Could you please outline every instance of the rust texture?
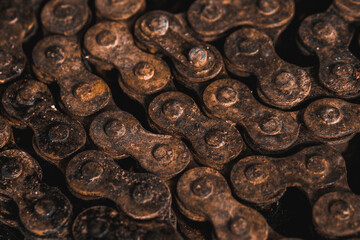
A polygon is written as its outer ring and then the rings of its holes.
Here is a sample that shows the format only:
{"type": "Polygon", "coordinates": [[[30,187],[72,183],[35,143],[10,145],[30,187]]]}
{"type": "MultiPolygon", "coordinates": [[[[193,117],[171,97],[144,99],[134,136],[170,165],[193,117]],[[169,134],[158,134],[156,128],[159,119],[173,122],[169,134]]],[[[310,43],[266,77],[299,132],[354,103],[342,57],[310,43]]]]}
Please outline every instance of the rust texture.
{"type": "Polygon", "coordinates": [[[200,163],[210,166],[218,166],[226,163],[232,160],[242,151],[243,145],[242,137],[235,127],[233,123],[219,120],[211,119],[202,114],[202,113],[192,98],[180,92],[167,92],[159,95],[150,103],[148,111],[149,117],[155,128],[168,133],[173,133],[181,137],[184,137],[190,141],[195,153],[198,158],[200,163]]]}
{"type": "Polygon", "coordinates": [[[319,193],[325,191],[324,189],[332,189],[334,186],[346,188],[346,171],[345,162],[340,154],[329,147],[325,146],[310,147],[303,150],[294,155],[283,158],[274,158],[263,156],[251,156],[243,159],[235,164],[231,172],[230,178],[237,196],[247,201],[262,205],[266,205],[275,202],[281,198],[288,187],[297,186],[307,193],[310,200],[314,201],[319,193]]]}
{"type": "Polygon", "coordinates": [[[1,37],[0,46],[0,84],[8,82],[20,76],[23,72],[27,63],[27,59],[23,51],[22,43],[31,37],[36,30],[37,26],[35,16],[29,1],[25,0],[16,0],[12,1],[1,1],[0,6],[0,33],[1,37]]]}
{"type": "Polygon", "coordinates": [[[169,190],[165,183],[159,178],[151,174],[145,173],[131,173],[122,169],[107,155],[98,151],[85,151],[75,156],[69,163],[66,170],[66,179],[71,190],[79,196],[89,199],[94,198],[105,197],[114,201],[124,213],[136,219],[149,219],[158,217],[169,211],[169,207],[171,202],[171,195],[169,190]]]}
{"type": "Polygon", "coordinates": [[[196,33],[196,36],[206,41],[212,41],[222,36],[233,28],[245,25],[249,25],[265,31],[269,35],[276,39],[289,23],[294,15],[295,9],[295,5],[293,0],[260,0],[256,1],[252,0],[236,0],[232,1],[222,0],[196,0],[190,7],[187,12],[187,18],[191,26],[196,33]]]}
{"type": "Polygon", "coordinates": [[[183,214],[191,219],[199,221],[210,221],[213,225],[216,237],[216,239],[222,240],[241,239],[267,239],[269,228],[264,218],[258,212],[253,209],[243,205],[238,202],[232,197],[230,189],[224,177],[218,172],[210,168],[193,168],[182,175],[177,184],[177,202],[183,214]]]}
{"type": "Polygon", "coordinates": [[[134,116],[126,112],[118,110],[119,111],[107,111],[100,114],[95,118],[91,124],[89,132],[90,137],[95,144],[101,149],[112,156],[122,154],[130,155],[138,161],[144,169],[163,178],[170,178],[184,170],[192,158],[192,156],[186,145],[180,140],[169,135],[155,134],[144,129],[134,116]]]}
{"type": "Polygon", "coordinates": [[[69,227],[70,219],[72,212],[72,206],[70,202],[57,188],[51,187],[41,181],[42,175],[42,171],[38,163],[29,155],[25,152],[17,149],[11,149],[0,152],[1,180],[0,188],[1,202],[6,201],[14,201],[18,209],[2,209],[1,215],[1,222],[5,222],[10,225],[16,226],[22,232],[31,239],[50,238],[58,238],[65,239],[69,238],[70,231],[69,227]],[[7,215],[2,215],[4,211],[7,215]]]}
{"type": "Polygon", "coordinates": [[[0,0],[0,240],[11,240],[245,240],[360,240],[360,147],[360,0],[181,0],[0,0]]]}
{"type": "Polygon", "coordinates": [[[95,0],[96,16],[102,19],[106,19],[116,21],[128,21],[133,19],[145,10],[146,4],[146,0],[95,0]]]}
{"type": "Polygon", "coordinates": [[[171,58],[172,61],[176,70],[177,80],[186,86],[192,89],[197,89],[199,85],[212,79],[218,75],[223,68],[222,56],[216,48],[209,44],[198,40],[191,35],[181,15],[176,15],[163,11],[153,11],[147,13],[139,18],[135,25],[135,35],[144,46],[152,52],[161,52],[165,55],[171,58]]]}
{"type": "Polygon", "coordinates": [[[183,239],[171,225],[165,223],[153,221],[147,222],[137,222],[125,216],[111,207],[99,206],[95,206],[85,210],[78,215],[75,220],[73,226],[73,234],[75,240],[102,239],[116,239],[120,240],[135,239],[141,240],[164,239],[181,240],[183,239]]]}
{"type": "Polygon", "coordinates": [[[93,74],[86,69],[82,60],[80,45],[66,37],[60,36],[51,36],[45,38],[38,42],[34,48],[32,56],[34,61],[33,68],[37,78],[46,83],[50,83],[54,81],[59,85],[62,104],[71,114],[81,116],[88,116],[102,109],[109,103],[111,96],[110,90],[105,81],[93,74]]]}
{"type": "Polygon", "coordinates": [[[119,83],[124,92],[128,95],[141,103],[145,104],[145,101],[152,95],[165,90],[174,89],[170,70],[166,62],[155,56],[139,49],[135,44],[132,36],[126,24],[122,22],[100,22],[89,29],[86,33],[84,39],[84,45],[85,49],[88,53],[89,60],[99,67],[109,65],[110,69],[114,67],[120,72],[119,83]]]}
{"type": "MultiPolygon", "coordinates": [[[[301,39],[301,43],[308,49],[316,54],[320,61],[318,78],[321,84],[326,88],[340,97],[356,97],[360,95],[360,85],[358,84],[360,77],[360,60],[355,57],[348,49],[353,34],[348,24],[339,16],[329,11],[310,16],[303,21],[299,29],[299,35],[301,39]]],[[[360,7],[358,9],[360,12],[360,7]]]]}
{"type": "Polygon", "coordinates": [[[91,20],[91,12],[87,2],[89,0],[51,0],[46,3],[41,12],[41,22],[45,32],[49,34],[56,34],[68,36],[73,36],[80,32],[91,20]]]}
{"type": "Polygon", "coordinates": [[[40,156],[58,165],[61,160],[76,152],[84,146],[86,139],[86,133],[82,125],[78,122],[65,115],[56,109],[51,93],[44,83],[33,80],[22,80],[14,83],[7,88],[2,97],[2,105],[9,116],[22,122],[31,128],[34,132],[33,139],[33,147],[40,156]]]}
{"type": "Polygon", "coordinates": [[[278,151],[286,149],[294,144],[299,134],[299,125],[295,118],[290,114],[274,109],[269,108],[256,101],[251,92],[243,83],[232,79],[223,79],[212,82],[204,91],[203,96],[204,104],[209,113],[219,118],[231,120],[243,126],[247,131],[247,133],[251,141],[256,147],[269,151],[278,151]]]}

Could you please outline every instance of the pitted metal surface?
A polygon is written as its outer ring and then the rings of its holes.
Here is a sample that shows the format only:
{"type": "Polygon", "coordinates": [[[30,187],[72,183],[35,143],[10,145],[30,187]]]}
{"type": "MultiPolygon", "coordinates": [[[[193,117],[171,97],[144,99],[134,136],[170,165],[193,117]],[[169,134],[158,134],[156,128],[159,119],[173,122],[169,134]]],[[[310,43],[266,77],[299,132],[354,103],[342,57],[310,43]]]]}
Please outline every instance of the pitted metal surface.
{"type": "Polygon", "coordinates": [[[187,12],[187,18],[192,28],[200,39],[207,41],[211,41],[216,39],[223,35],[227,32],[236,27],[245,25],[249,25],[265,31],[269,35],[276,39],[289,23],[294,16],[295,8],[294,0],[240,0],[226,1],[228,0],[196,0],[190,7],[187,12]]]}
{"type": "Polygon", "coordinates": [[[181,15],[176,15],[163,11],[153,11],[148,13],[147,13],[138,19],[135,25],[135,35],[142,44],[152,52],[161,52],[165,55],[171,58],[172,61],[176,70],[177,80],[189,88],[197,88],[200,84],[212,79],[220,73],[223,68],[222,58],[220,52],[210,44],[198,40],[192,36],[181,15]]]}
{"type": "Polygon", "coordinates": [[[155,128],[170,134],[175,134],[181,137],[184,137],[191,142],[193,149],[201,164],[218,167],[230,161],[240,154],[243,148],[243,141],[240,134],[235,127],[233,123],[219,120],[211,119],[202,114],[202,113],[192,98],[180,92],[165,92],[156,97],[150,104],[148,109],[149,117],[155,128]]]}
{"type": "Polygon", "coordinates": [[[119,83],[124,92],[131,97],[143,104],[151,96],[161,91],[173,89],[172,77],[168,65],[161,59],[153,55],[140,50],[135,44],[132,36],[126,24],[122,22],[100,22],[89,29],[86,33],[84,39],[84,45],[89,57],[89,61],[94,63],[94,65],[103,65],[110,64],[110,68],[114,67],[120,72],[119,83]]]}
{"type": "Polygon", "coordinates": [[[66,180],[71,190],[78,196],[89,199],[93,198],[106,197],[116,202],[117,206],[129,216],[136,219],[149,219],[158,217],[167,212],[171,202],[171,195],[169,190],[165,183],[159,178],[151,174],[145,173],[131,173],[122,169],[107,155],[98,151],[85,151],[75,156],[69,163],[66,170],[66,180]]]}
{"type": "Polygon", "coordinates": [[[92,14],[88,5],[88,0],[51,0],[46,3],[42,9],[41,14],[41,21],[44,31],[49,34],[56,34],[68,36],[73,36],[77,34],[90,22],[92,14]]]}
{"type": "Polygon", "coordinates": [[[83,211],[75,219],[72,230],[73,234],[75,240],[101,239],[118,240],[136,239],[140,240],[165,239],[182,240],[182,238],[171,225],[164,223],[154,221],[146,222],[137,222],[125,216],[111,207],[99,206],[94,206],[83,211]]]}
{"type": "Polygon", "coordinates": [[[1,177],[0,184],[0,193],[2,197],[2,207],[4,201],[14,201],[17,207],[18,212],[14,209],[1,209],[5,212],[9,210],[11,214],[16,216],[16,222],[12,218],[8,219],[2,214],[1,222],[15,226],[29,239],[47,239],[55,238],[68,239],[70,234],[69,223],[72,212],[72,207],[70,202],[58,189],[47,185],[41,181],[42,175],[41,169],[37,162],[27,153],[17,149],[10,149],[0,152],[1,177]]]}
{"type": "Polygon", "coordinates": [[[136,159],[144,169],[163,178],[170,178],[184,170],[192,158],[192,156],[186,145],[180,140],[169,135],[155,134],[144,129],[134,116],[126,112],[118,110],[119,111],[107,111],[100,114],[93,120],[90,127],[89,134],[92,141],[102,150],[111,156],[115,155],[124,154],[129,155],[136,159]]]}
{"type": "Polygon", "coordinates": [[[53,98],[49,90],[45,84],[34,80],[29,79],[15,82],[6,89],[2,97],[2,105],[9,116],[22,122],[33,130],[33,147],[40,156],[59,166],[61,160],[71,155],[80,149],[85,145],[86,137],[86,133],[82,125],[77,121],[62,113],[55,107],[53,98]]]}
{"type": "Polygon", "coordinates": [[[32,36],[36,30],[37,26],[35,15],[29,1],[23,0],[15,0],[13,1],[2,1],[0,4],[0,33],[1,37],[0,46],[0,84],[3,84],[12,80],[20,76],[24,72],[27,61],[27,59],[23,51],[22,43],[32,36]]]}
{"type": "Polygon", "coordinates": [[[360,0],[329,0],[325,1],[295,0],[93,0],[2,0],[0,7],[0,240],[80,240],[84,239],[169,240],[300,240],[360,240],[360,183],[359,179],[360,131],[360,0]]]}
{"type": "Polygon", "coordinates": [[[54,81],[59,85],[62,104],[71,114],[81,116],[88,116],[99,111],[109,103],[111,97],[111,93],[109,88],[103,79],[91,73],[86,69],[82,59],[80,44],[64,36],[49,36],[38,42],[33,51],[32,55],[34,63],[33,68],[37,78],[46,83],[50,83],[54,81]]]}

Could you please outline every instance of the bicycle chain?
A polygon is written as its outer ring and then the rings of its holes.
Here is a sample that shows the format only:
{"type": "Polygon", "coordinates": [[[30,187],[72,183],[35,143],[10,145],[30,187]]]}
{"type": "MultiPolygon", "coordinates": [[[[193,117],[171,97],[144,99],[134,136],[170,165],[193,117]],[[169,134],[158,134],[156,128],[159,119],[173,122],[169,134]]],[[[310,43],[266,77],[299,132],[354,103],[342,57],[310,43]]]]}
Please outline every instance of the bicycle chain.
{"type": "Polygon", "coordinates": [[[228,240],[235,239],[285,239],[271,229],[262,215],[255,210],[240,203],[233,198],[230,189],[224,177],[220,173],[213,169],[204,167],[190,169],[182,175],[178,181],[176,190],[177,196],[176,200],[180,210],[186,217],[196,221],[210,221],[214,229],[213,239],[224,239],[228,240]]]}
{"type": "Polygon", "coordinates": [[[184,170],[191,160],[192,156],[186,145],[180,140],[169,135],[155,134],[144,129],[134,116],[124,111],[116,110],[118,111],[106,111],[96,116],[90,125],[89,134],[92,141],[103,151],[111,156],[129,155],[137,160],[144,169],[154,174],[163,178],[171,178],[184,170]]]}
{"type": "Polygon", "coordinates": [[[321,234],[331,238],[349,236],[354,235],[360,232],[360,226],[359,217],[357,213],[359,197],[350,192],[347,182],[345,162],[341,155],[330,147],[324,145],[322,146],[310,147],[303,150],[294,155],[282,158],[272,158],[264,156],[252,156],[242,159],[236,163],[231,171],[230,177],[235,193],[238,197],[247,201],[261,206],[265,206],[273,203],[279,200],[284,194],[288,187],[297,187],[304,191],[313,207],[313,221],[316,229],[321,234]]]}
{"type": "Polygon", "coordinates": [[[0,42],[0,84],[3,84],[12,80],[20,76],[24,72],[27,62],[27,60],[22,47],[22,43],[28,40],[35,32],[37,28],[37,23],[29,1],[23,0],[15,0],[13,1],[2,1],[0,4],[0,34],[3,38],[0,42]]]}
{"type": "Polygon", "coordinates": [[[183,93],[174,91],[172,92],[166,92],[159,95],[149,104],[148,112],[150,120],[154,128],[167,133],[176,135],[180,137],[184,137],[191,142],[192,147],[200,163],[209,166],[218,167],[230,161],[240,154],[244,147],[244,143],[240,134],[235,127],[233,123],[226,121],[211,119],[203,114],[192,98],[183,93]]]}
{"type": "Polygon", "coordinates": [[[38,79],[46,83],[56,82],[60,88],[60,96],[62,104],[71,115],[82,116],[89,116],[99,111],[109,104],[111,97],[110,89],[104,80],[87,70],[82,59],[80,44],[64,36],[55,35],[47,37],[39,41],[34,48],[32,53],[33,63],[33,69],[38,79]]]}
{"type": "Polygon", "coordinates": [[[0,118],[0,223],[20,231],[26,239],[197,239],[254,239],[291,240],[276,232],[253,206],[262,211],[277,203],[292,186],[304,191],[312,209],[312,229],[323,239],[357,239],[360,234],[359,196],[348,185],[346,164],[338,149],[360,131],[360,107],[358,100],[360,93],[360,62],[349,46],[360,22],[360,2],[356,0],[335,0],[325,12],[308,16],[300,23],[298,45],[303,54],[314,55],[319,61],[319,67],[300,67],[284,60],[276,53],[275,42],[294,17],[296,3],[292,0],[195,0],[185,12],[174,14],[159,9],[140,16],[145,9],[145,0],[96,0],[90,3],[86,0],[51,0],[47,2],[16,0],[0,2],[0,78],[3,114],[0,118]],[[54,164],[64,173],[69,191],[81,201],[105,199],[112,206],[94,206],[83,210],[74,220],[71,202],[63,193],[43,182],[41,166],[30,155],[16,146],[11,126],[18,128],[30,127],[33,132],[32,145],[37,155],[54,164]],[[115,69],[119,72],[118,82],[124,93],[142,105],[154,133],[146,130],[134,116],[118,108],[106,82],[108,71],[115,69]],[[35,15],[43,4],[40,15],[44,38],[36,43],[32,53],[32,71],[41,82],[33,80],[22,46],[33,36],[38,27],[35,15]],[[228,75],[227,70],[240,77],[256,75],[258,99],[246,85],[228,75]],[[139,163],[144,172],[126,171],[114,161],[130,156],[139,163]],[[53,90],[53,82],[60,87],[60,101],[56,103],[47,85],[53,90]],[[224,57],[209,41],[219,45],[225,36],[224,57]],[[196,98],[181,92],[182,86],[196,92],[196,98]],[[7,83],[18,78],[15,83],[7,83]],[[91,22],[97,23],[89,28],[91,22]]]}
{"type": "Polygon", "coordinates": [[[192,36],[188,28],[182,15],[176,15],[163,11],[152,11],[146,13],[138,19],[135,25],[134,34],[144,47],[153,52],[159,51],[171,58],[173,64],[175,69],[174,73],[177,81],[189,88],[199,92],[203,85],[224,71],[221,53],[216,48],[209,44],[198,40],[192,36]]]}
{"type": "Polygon", "coordinates": [[[113,0],[107,1],[99,0],[95,0],[95,4],[96,14],[98,18],[102,19],[106,19],[116,21],[123,21],[130,22],[134,19],[141,13],[145,10],[146,4],[146,0],[113,0]]]}
{"type": "Polygon", "coordinates": [[[359,117],[359,105],[349,103],[340,99],[327,98],[317,100],[307,106],[304,110],[296,112],[284,112],[266,107],[257,102],[252,95],[250,90],[241,82],[231,79],[223,79],[212,82],[204,91],[203,96],[203,101],[206,109],[209,114],[219,118],[232,121],[244,127],[247,133],[245,136],[248,144],[260,152],[277,152],[282,151],[303,143],[322,142],[330,144],[337,144],[349,141],[359,130],[355,120],[359,117]]]}
{"type": "Polygon", "coordinates": [[[1,209],[0,216],[0,221],[13,227],[17,227],[28,239],[52,239],[57,238],[66,239],[70,239],[70,235],[69,223],[72,212],[72,206],[70,202],[57,188],[51,187],[41,181],[42,173],[40,166],[30,155],[23,151],[16,149],[10,149],[0,152],[0,164],[1,168],[0,179],[1,209]]]}
{"type": "Polygon", "coordinates": [[[154,175],[146,173],[134,173],[128,172],[122,169],[107,155],[99,151],[86,151],[76,155],[73,159],[69,161],[65,174],[68,185],[74,194],[81,198],[89,199],[105,197],[114,201],[121,210],[129,216],[136,219],[150,219],[162,216],[166,210],[169,214],[169,209],[171,202],[171,195],[167,185],[154,175]]]}
{"type": "Polygon", "coordinates": [[[63,160],[79,150],[85,145],[86,137],[86,133],[82,125],[77,121],[64,114],[57,110],[54,101],[50,92],[46,85],[34,80],[29,79],[18,81],[10,85],[5,91],[2,97],[2,104],[6,112],[10,117],[18,120],[32,129],[34,133],[33,138],[33,146],[38,155],[56,165],[62,170],[64,164],[63,160]]]}
{"type": "Polygon", "coordinates": [[[187,18],[197,37],[206,41],[212,41],[219,38],[234,28],[241,26],[252,26],[262,30],[274,39],[277,39],[280,34],[290,22],[294,15],[295,11],[295,5],[293,0],[259,0],[255,1],[251,0],[234,0],[230,1],[226,0],[196,0],[189,8],[187,12],[187,18]]]}
{"type": "Polygon", "coordinates": [[[78,215],[75,220],[72,229],[74,240],[78,240],[99,239],[99,238],[113,240],[120,240],[135,239],[142,240],[165,239],[182,240],[182,238],[171,225],[161,222],[152,221],[144,222],[137,222],[132,220],[128,217],[124,216],[119,212],[112,208],[103,206],[95,206],[85,210],[78,215]]]}
{"type": "Polygon", "coordinates": [[[42,9],[41,14],[41,21],[45,34],[56,34],[68,36],[75,36],[89,24],[91,20],[92,13],[88,5],[88,0],[51,0],[46,3],[42,9]]]}
{"type": "Polygon", "coordinates": [[[100,22],[89,29],[86,33],[84,39],[84,47],[88,54],[88,60],[95,65],[110,65],[106,69],[116,68],[120,73],[118,81],[120,86],[125,93],[132,98],[145,105],[152,96],[162,91],[175,89],[172,79],[169,67],[163,60],[153,55],[140,50],[136,45],[126,23],[122,22],[100,22]]]}

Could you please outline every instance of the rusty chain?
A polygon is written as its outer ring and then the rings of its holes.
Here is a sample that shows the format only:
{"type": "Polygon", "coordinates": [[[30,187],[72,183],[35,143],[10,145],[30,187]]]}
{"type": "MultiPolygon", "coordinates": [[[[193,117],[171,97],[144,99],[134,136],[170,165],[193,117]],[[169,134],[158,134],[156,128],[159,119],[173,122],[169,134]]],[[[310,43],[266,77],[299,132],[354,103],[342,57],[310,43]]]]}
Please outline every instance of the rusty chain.
{"type": "Polygon", "coordinates": [[[187,18],[191,27],[195,32],[197,37],[206,41],[212,41],[224,35],[224,34],[232,29],[240,26],[249,25],[257,28],[263,30],[275,40],[290,22],[294,15],[295,9],[295,5],[293,0],[259,0],[255,1],[249,0],[242,1],[238,0],[229,1],[225,0],[217,0],[213,1],[209,0],[196,0],[189,8],[187,12],[187,18]]]}
{"type": "Polygon", "coordinates": [[[24,71],[27,63],[27,59],[23,51],[22,44],[23,42],[28,40],[35,32],[37,28],[37,24],[34,13],[30,4],[29,1],[23,0],[15,0],[13,1],[2,1],[0,4],[0,33],[2,37],[2,41],[0,41],[0,83],[3,84],[12,80],[20,76],[24,71]]]}
{"type": "MultiPolygon", "coordinates": [[[[0,92],[1,96],[0,137],[0,239],[16,239],[21,234],[25,240],[54,239],[130,239],[145,240],[182,239],[217,240],[240,239],[256,240],[339,239],[357,240],[360,236],[360,198],[356,175],[360,126],[360,36],[355,36],[360,26],[360,0],[333,0],[330,4],[321,3],[322,10],[296,8],[302,0],[200,0],[166,3],[176,8],[167,8],[160,0],[30,0],[0,1],[0,92]],[[300,190],[309,206],[306,233],[281,228],[289,216],[273,219],[287,211],[282,204],[294,188],[300,190]],[[293,31],[297,34],[293,59],[287,59],[279,48],[293,31]],[[316,63],[310,66],[293,64],[296,50],[316,63]],[[159,11],[155,4],[164,5],[159,11]]],[[[299,206],[300,200],[289,204],[291,209],[299,206]]]]}

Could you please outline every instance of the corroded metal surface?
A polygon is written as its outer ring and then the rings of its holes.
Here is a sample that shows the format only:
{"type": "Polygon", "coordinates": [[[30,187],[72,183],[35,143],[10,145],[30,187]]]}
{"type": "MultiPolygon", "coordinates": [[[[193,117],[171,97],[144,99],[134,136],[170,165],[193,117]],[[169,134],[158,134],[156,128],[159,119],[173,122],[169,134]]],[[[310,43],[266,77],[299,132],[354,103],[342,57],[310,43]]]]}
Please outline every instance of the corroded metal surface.
{"type": "Polygon", "coordinates": [[[276,39],[289,23],[294,15],[295,9],[295,5],[293,0],[239,0],[230,1],[222,0],[196,0],[190,7],[187,12],[187,17],[191,26],[197,34],[198,37],[207,41],[216,39],[223,35],[228,31],[236,27],[244,25],[249,25],[263,30],[272,37],[276,39]]]}
{"type": "Polygon", "coordinates": [[[95,144],[102,150],[111,155],[126,154],[131,156],[137,160],[141,165],[146,170],[164,178],[169,178],[183,171],[192,158],[192,156],[186,145],[180,140],[169,135],[155,134],[145,130],[136,119],[130,114],[119,110],[117,111],[110,111],[104,112],[97,116],[91,124],[89,132],[90,137],[95,144]]]}
{"type": "Polygon", "coordinates": [[[60,164],[60,161],[74,153],[80,149],[85,145],[86,137],[86,133],[82,125],[56,109],[51,93],[44,83],[33,80],[23,80],[14,83],[7,88],[2,97],[2,103],[5,110],[9,116],[22,122],[31,128],[34,132],[33,139],[33,144],[34,148],[40,156],[56,164],[60,164]]]}
{"type": "Polygon", "coordinates": [[[153,0],[2,0],[0,8],[0,239],[9,240],[80,240],[84,239],[169,240],[297,240],[301,239],[318,240],[338,239],[360,240],[360,183],[359,179],[360,105],[360,0],[311,1],[307,0],[191,0],[175,1],[153,0]]]}
{"type": "Polygon", "coordinates": [[[243,141],[240,134],[235,127],[233,123],[219,120],[211,119],[202,114],[200,110],[193,100],[188,96],[180,92],[167,92],[159,95],[150,103],[148,111],[149,117],[155,128],[168,133],[172,133],[188,139],[191,143],[195,153],[198,158],[200,163],[210,166],[218,166],[227,163],[236,157],[241,151],[243,147],[243,141]]]}
{"type": "Polygon", "coordinates": [[[44,29],[46,33],[53,34],[58,34],[67,36],[71,36],[75,35],[80,32],[91,19],[91,12],[87,0],[51,0],[45,4],[41,12],[41,22],[44,29]]]}
{"type": "Polygon", "coordinates": [[[182,238],[171,225],[164,223],[153,221],[143,223],[134,221],[112,208],[103,206],[96,206],[87,209],[80,213],[76,218],[73,225],[73,234],[75,240],[101,239],[118,240],[136,239],[140,240],[165,239],[182,240],[182,238]]]}
{"type": "Polygon", "coordinates": [[[169,190],[165,183],[155,176],[147,173],[131,173],[121,169],[108,155],[98,151],[85,151],[75,156],[69,163],[66,170],[66,179],[71,190],[79,196],[83,196],[88,199],[94,198],[105,197],[112,200],[128,215],[136,219],[149,219],[161,216],[167,211],[171,203],[171,195],[169,190]]]}
{"type": "Polygon", "coordinates": [[[51,36],[43,39],[37,43],[33,50],[32,59],[33,57],[33,69],[38,79],[46,83],[50,83],[54,81],[59,85],[61,98],[62,103],[71,114],[81,116],[87,116],[97,112],[103,108],[109,103],[111,96],[110,90],[106,83],[100,78],[86,69],[82,60],[80,44],[73,41],[66,37],[60,36],[51,36]]]}
{"type": "MultiPolygon", "coordinates": [[[[72,207],[70,202],[58,189],[47,185],[41,181],[42,175],[41,169],[37,162],[28,154],[18,149],[11,149],[0,152],[1,180],[0,191],[2,197],[1,202],[11,200],[15,202],[18,210],[14,209],[6,214],[11,214],[16,216],[16,222],[12,219],[8,219],[2,214],[1,221],[11,221],[10,224],[19,228],[29,239],[50,238],[58,238],[65,239],[69,238],[70,231],[69,227],[69,223],[72,211],[72,207]]],[[[1,210],[7,212],[4,208],[1,210]]]]}
{"type": "Polygon", "coordinates": [[[127,25],[122,22],[101,22],[90,28],[86,33],[84,39],[84,45],[85,49],[89,54],[89,60],[99,67],[107,64],[111,64],[110,68],[116,67],[120,73],[119,79],[119,83],[125,93],[136,100],[144,104],[148,97],[162,91],[174,89],[173,82],[172,84],[170,70],[166,62],[155,56],[147,53],[139,49],[134,43],[133,37],[130,32],[127,25]]]}

